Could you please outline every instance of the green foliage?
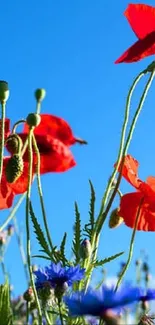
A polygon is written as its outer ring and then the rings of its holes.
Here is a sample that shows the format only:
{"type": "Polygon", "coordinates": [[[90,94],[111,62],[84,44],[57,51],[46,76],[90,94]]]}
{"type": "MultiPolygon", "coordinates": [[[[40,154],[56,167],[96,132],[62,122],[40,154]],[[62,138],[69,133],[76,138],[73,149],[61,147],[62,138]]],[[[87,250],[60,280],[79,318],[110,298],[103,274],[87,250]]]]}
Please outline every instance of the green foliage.
{"type": "Polygon", "coordinates": [[[95,191],[92,183],[90,179],[89,181],[90,187],[90,201],[89,218],[89,222],[87,225],[86,223],[84,227],[84,231],[85,235],[89,238],[90,242],[91,240],[94,229],[95,225],[95,199],[96,201],[95,191]]]}
{"type": "Polygon", "coordinates": [[[81,222],[80,213],[78,207],[77,202],[75,202],[75,216],[76,218],[74,226],[74,234],[73,245],[72,249],[75,256],[75,264],[78,264],[80,260],[80,257],[79,253],[82,240],[81,222]]]}
{"type": "Polygon", "coordinates": [[[8,282],[7,281],[4,285],[0,285],[0,324],[3,325],[13,325],[12,314],[10,303],[10,290],[8,282]]]}
{"type": "Polygon", "coordinates": [[[97,260],[94,264],[94,267],[102,266],[107,263],[110,262],[115,259],[119,257],[123,254],[125,253],[123,252],[119,252],[121,253],[118,253],[107,258],[101,260],[97,260]]]}
{"type": "Polygon", "coordinates": [[[45,253],[51,258],[51,252],[50,250],[44,234],[39,223],[38,222],[33,210],[33,208],[31,203],[30,201],[29,210],[30,214],[34,229],[35,235],[36,233],[36,238],[38,241],[38,242],[42,248],[42,250],[39,250],[45,253]]]}

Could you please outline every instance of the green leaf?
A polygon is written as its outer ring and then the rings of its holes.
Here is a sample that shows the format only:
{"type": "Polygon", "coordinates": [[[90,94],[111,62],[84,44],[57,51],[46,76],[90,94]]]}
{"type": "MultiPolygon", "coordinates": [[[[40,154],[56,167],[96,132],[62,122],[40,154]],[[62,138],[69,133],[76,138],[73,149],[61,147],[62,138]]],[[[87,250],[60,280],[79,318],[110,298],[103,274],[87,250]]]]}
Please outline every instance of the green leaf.
{"type": "Polygon", "coordinates": [[[75,264],[78,264],[80,260],[80,256],[79,253],[82,239],[81,234],[81,222],[80,215],[77,203],[75,201],[75,216],[76,218],[74,228],[74,234],[73,245],[72,249],[75,256],[75,264]]]}
{"type": "Polygon", "coordinates": [[[99,261],[97,260],[94,264],[93,262],[94,267],[102,266],[107,263],[115,259],[125,253],[123,252],[119,252],[121,253],[118,253],[114,255],[99,261]]]}
{"type": "Polygon", "coordinates": [[[96,198],[95,195],[95,191],[92,183],[90,179],[89,181],[91,193],[90,202],[90,211],[89,209],[90,220],[91,230],[95,229],[94,228],[95,220],[95,202],[96,198]]]}
{"type": "Polygon", "coordinates": [[[12,319],[12,314],[10,302],[10,290],[8,282],[7,281],[4,285],[0,285],[0,324],[3,325],[11,325],[13,324],[12,319]]]}
{"type": "Polygon", "coordinates": [[[33,255],[32,258],[42,258],[47,260],[51,260],[51,257],[46,256],[42,255],[33,255]]]}
{"type": "Polygon", "coordinates": [[[44,252],[49,256],[51,257],[51,252],[50,250],[44,234],[39,223],[38,222],[36,217],[35,216],[32,206],[31,201],[29,207],[30,214],[34,229],[35,235],[36,233],[36,237],[40,245],[43,249],[43,253],[44,252]]]}
{"type": "Polygon", "coordinates": [[[65,248],[67,236],[67,233],[65,232],[61,243],[60,246],[61,259],[64,265],[65,265],[66,259],[67,261],[65,254],[65,248]]]}

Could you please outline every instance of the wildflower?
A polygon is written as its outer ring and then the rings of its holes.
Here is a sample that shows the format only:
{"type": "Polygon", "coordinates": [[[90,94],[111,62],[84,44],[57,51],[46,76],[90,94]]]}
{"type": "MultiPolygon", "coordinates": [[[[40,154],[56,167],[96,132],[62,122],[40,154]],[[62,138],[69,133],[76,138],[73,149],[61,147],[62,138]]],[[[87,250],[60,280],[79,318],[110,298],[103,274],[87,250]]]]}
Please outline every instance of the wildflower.
{"type": "Polygon", "coordinates": [[[122,171],[122,175],[136,190],[136,192],[126,194],[122,196],[120,203],[119,211],[119,215],[124,219],[125,224],[129,227],[134,228],[136,216],[139,209],[140,203],[141,206],[136,230],[151,231],[155,231],[155,177],[151,177],[151,176],[147,178],[146,182],[141,181],[138,177],[138,165],[139,165],[138,161],[134,159],[131,155],[127,155],[125,158],[123,167],[122,171]],[[143,203],[141,203],[143,199],[143,203]]]}
{"type": "Polygon", "coordinates": [[[115,293],[114,288],[109,288],[103,285],[100,290],[96,290],[89,288],[86,293],[82,292],[75,293],[70,297],[64,297],[65,302],[68,307],[70,315],[73,316],[91,315],[93,316],[104,317],[108,311],[114,310],[134,302],[149,300],[155,299],[155,290],[148,290],[144,296],[142,289],[135,287],[130,287],[125,286],[120,289],[115,293]]]}
{"type": "MultiPolygon", "coordinates": [[[[34,132],[40,154],[40,173],[42,174],[50,172],[64,172],[76,165],[74,158],[70,150],[70,146],[76,143],[86,143],[86,141],[76,138],[75,138],[71,129],[67,122],[60,118],[49,114],[41,114],[41,122],[34,130],[34,132]]],[[[0,190],[0,210],[3,209],[10,208],[13,203],[14,195],[21,194],[27,191],[29,162],[27,149],[23,156],[24,166],[23,171],[20,177],[12,183],[8,183],[5,173],[6,166],[8,161],[10,157],[4,157],[3,166],[3,172],[1,185],[0,190]]],[[[23,143],[26,141],[28,134],[29,130],[29,126],[25,123],[23,130],[23,132],[18,134],[23,143]]],[[[5,140],[11,134],[10,129],[10,120],[5,118],[5,140]]],[[[14,154],[14,143],[11,149],[11,142],[6,142],[6,147],[8,151],[12,154],[14,154]]],[[[36,171],[37,157],[33,151],[33,175],[36,171]]]]}
{"type": "Polygon", "coordinates": [[[138,61],[148,56],[155,54],[155,7],[143,4],[129,4],[124,14],[128,21],[132,29],[138,38],[138,41],[136,42],[130,47],[117,59],[115,63],[119,63],[124,62],[129,63],[138,61]]]}
{"type": "Polygon", "coordinates": [[[71,286],[73,283],[82,279],[84,275],[85,269],[80,269],[80,266],[78,265],[74,267],[72,266],[67,268],[62,266],[61,263],[56,263],[58,264],[52,263],[51,264],[49,267],[45,267],[45,269],[41,269],[41,268],[36,271],[34,271],[34,273],[36,277],[36,289],[44,287],[44,285],[47,281],[51,286],[51,288],[55,288],[57,286],[61,286],[65,284],[63,283],[67,283],[68,286],[71,286]]]}

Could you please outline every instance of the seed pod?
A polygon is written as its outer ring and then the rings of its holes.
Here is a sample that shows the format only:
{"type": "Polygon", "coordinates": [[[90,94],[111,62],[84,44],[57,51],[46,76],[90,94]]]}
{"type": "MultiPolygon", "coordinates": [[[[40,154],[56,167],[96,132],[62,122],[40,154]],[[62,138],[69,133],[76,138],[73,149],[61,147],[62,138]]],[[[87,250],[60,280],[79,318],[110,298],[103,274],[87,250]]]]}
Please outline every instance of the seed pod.
{"type": "Polygon", "coordinates": [[[5,81],[0,81],[0,102],[3,103],[4,103],[8,100],[9,96],[9,92],[8,83],[5,81]]]}
{"type": "Polygon", "coordinates": [[[6,147],[11,154],[19,154],[21,152],[22,146],[23,145],[22,140],[19,135],[18,136],[15,132],[15,134],[11,134],[6,140],[6,147]]]}
{"type": "Polygon", "coordinates": [[[115,228],[119,226],[123,221],[123,219],[120,215],[119,217],[119,211],[117,207],[116,209],[114,209],[111,213],[109,220],[109,228],[115,228]]]}
{"type": "Polygon", "coordinates": [[[14,154],[8,161],[5,170],[6,178],[9,184],[10,183],[14,183],[22,174],[24,166],[23,161],[23,160],[22,156],[18,154],[14,154]]]}
{"type": "Polygon", "coordinates": [[[34,113],[30,113],[27,117],[26,120],[27,124],[31,127],[35,127],[39,125],[41,121],[41,116],[38,114],[34,113]]]}
{"type": "Polygon", "coordinates": [[[40,89],[36,89],[35,93],[35,97],[37,101],[37,102],[41,102],[45,97],[46,96],[46,92],[45,89],[41,88],[40,89]]]}

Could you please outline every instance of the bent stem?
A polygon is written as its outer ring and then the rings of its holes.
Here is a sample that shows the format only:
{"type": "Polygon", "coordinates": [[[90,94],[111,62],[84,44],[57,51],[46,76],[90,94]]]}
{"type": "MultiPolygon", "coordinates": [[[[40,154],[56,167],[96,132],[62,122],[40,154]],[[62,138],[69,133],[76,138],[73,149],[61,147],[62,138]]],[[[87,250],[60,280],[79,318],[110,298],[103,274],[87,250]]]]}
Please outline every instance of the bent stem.
{"type": "MultiPolygon", "coordinates": [[[[127,97],[126,104],[124,120],[122,128],[120,144],[117,160],[116,166],[110,178],[106,189],[102,199],[100,211],[97,219],[96,224],[93,235],[91,241],[92,248],[92,252],[95,251],[95,256],[96,258],[99,239],[99,234],[105,220],[105,214],[103,214],[104,208],[110,193],[113,182],[117,173],[117,169],[121,161],[123,153],[123,149],[125,140],[126,132],[129,116],[130,107],[132,95],[134,91],[136,86],[145,73],[143,70],[135,79],[130,89],[127,97]]],[[[119,185],[118,180],[115,187],[113,194],[114,192],[113,198],[114,198],[117,192],[119,185]]],[[[87,267],[85,268],[88,268],[92,258],[92,255],[90,255],[87,262],[87,267]]],[[[88,280],[87,278],[86,285],[86,289],[88,286],[91,275],[88,280]]]]}
{"type": "Polygon", "coordinates": [[[3,158],[4,150],[5,134],[5,114],[6,104],[5,102],[1,102],[1,120],[0,127],[1,125],[0,134],[0,184],[1,182],[3,167],[3,158]]]}
{"type": "Polygon", "coordinates": [[[23,201],[26,195],[26,193],[25,193],[21,196],[20,197],[18,201],[12,210],[10,214],[3,224],[0,228],[0,232],[3,230],[12,219],[16,213],[18,209],[23,201]]]}
{"type": "Polygon", "coordinates": [[[49,230],[47,222],[46,214],[44,204],[42,188],[41,184],[40,173],[40,154],[34,134],[33,133],[33,137],[32,135],[34,149],[37,156],[37,164],[36,168],[37,182],[39,195],[40,201],[42,212],[44,224],[46,233],[51,250],[52,253],[53,249],[53,246],[49,230]]]}
{"type": "MultiPolygon", "coordinates": [[[[155,76],[155,70],[153,70],[147,83],[145,87],[142,95],[140,99],[139,104],[134,116],[126,141],[123,151],[123,159],[127,152],[129,147],[137,121],[140,114],[145,100],[150,87],[155,76]]],[[[124,162],[124,158],[121,165],[120,171],[116,185],[109,201],[104,213],[103,213],[101,221],[98,227],[98,231],[99,233],[101,229],[108,213],[110,209],[114,199],[119,187],[122,176],[121,172],[122,172],[124,162]]],[[[116,172],[119,165],[117,164],[116,168],[116,172]]]]}
{"type": "Polygon", "coordinates": [[[29,219],[29,214],[30,198],[31,192],[32,174],[33,161],[32,144],[32,139],[33,129],[31,128],[29,132],[28,141],[28,150],[29,162],[28,181],[28,186],[26,198],[26,224],[27,242],[27,261],[29,272],[31,282],[32,290],[33,288],[34,297],[35,299],[38,312],[39,321],[39,325],[42,325],[42,313],[39,301],[36,290],[34,281],[31,263],[31,251],[30,238],[29,219]]]}
{"type": "Polygon", "coordinates": [[[116,292],[123,279],[124,276],[130,264],[132,258],[134,245],[134,241],[136,233],[138,223],[140,215],[141,208],[143,203],[143,198],[140,202],[137,213],[135,221],[135,223],[133,231],[131,238],[130,244],[129,253],[128,257],[127,262],[124,267],[121,273],[117,283],[116,285],[115,292],[116,292]]]}

